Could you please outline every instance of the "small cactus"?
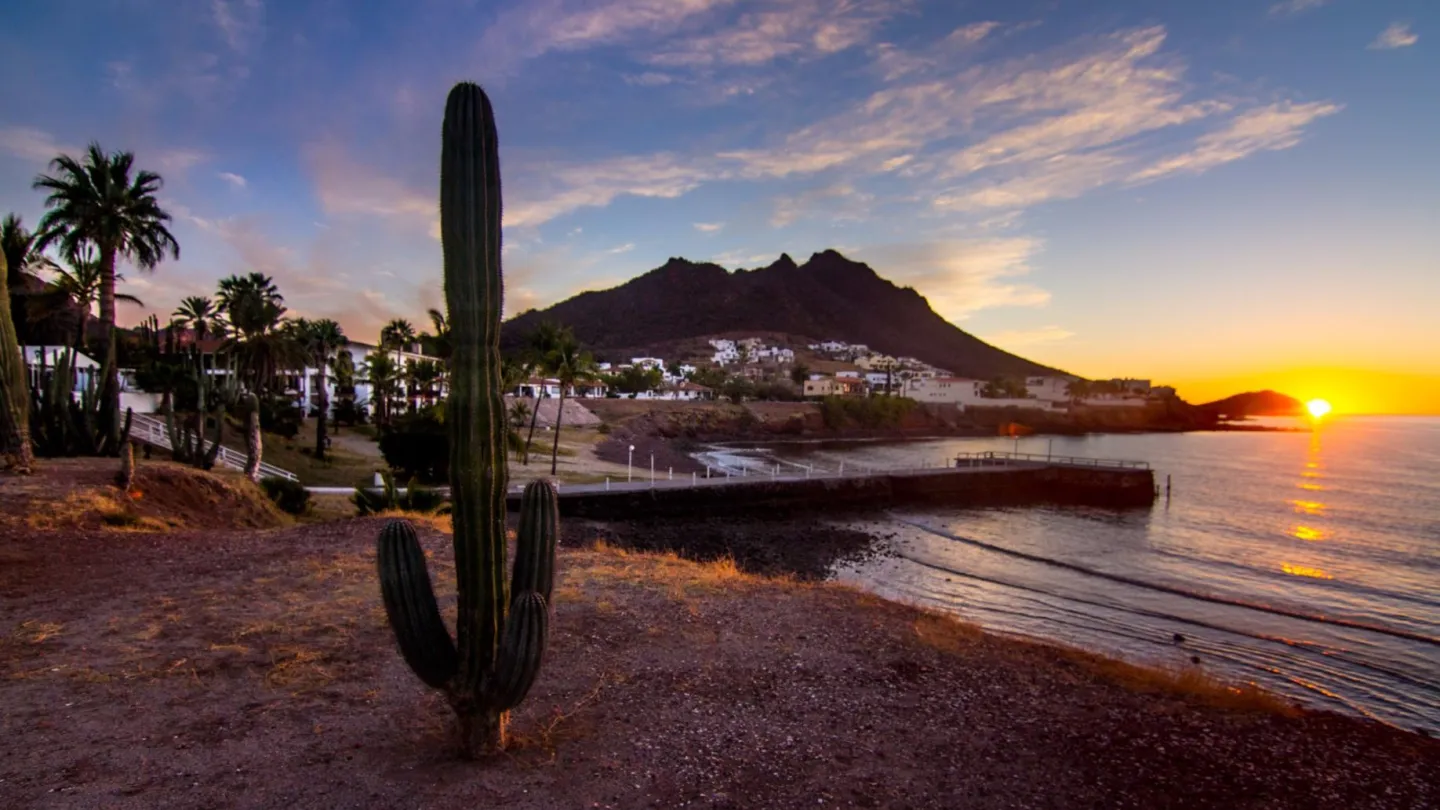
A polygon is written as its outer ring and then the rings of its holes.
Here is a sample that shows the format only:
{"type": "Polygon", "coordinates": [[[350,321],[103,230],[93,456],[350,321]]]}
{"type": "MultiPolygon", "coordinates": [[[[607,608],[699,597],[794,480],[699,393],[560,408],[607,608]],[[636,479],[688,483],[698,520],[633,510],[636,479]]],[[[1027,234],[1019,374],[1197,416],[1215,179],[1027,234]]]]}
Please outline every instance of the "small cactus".
{"type": "Polygon", "coordinates": [[[128,494],[133,488],[135,476],[135,463],[133,443],[127,439],[121,443],[120,453],[121,467],[116,479],[117,485],[123,493],[128,494]]]}
{"type": "Polygon", "coordinates": [[[488,98],[477,85],[462,82],[449,94],[443,129],[441,171],[441,224],[446,297],[452,333],[451,382],[446,421],[450,434],[453,539],[458,596],[457,639],[452,640],[440,616],[418,538],[408,521],[389,521],[379,537],[378,567],[385,604],[403,656],[423,682],[445,692],[459,720],[461,746],[466,755],[504,748],[508,712],[524,698],[538,675],[548,632],[548,608],[553,585],[558,506],[554,485],[543,480],[530,483],[524,491],[514,570],[506,587],[506,415],[503,404],[499,347],[502,300],[500,253],[501,203],[498,151],[494,114],[488,98]]]}

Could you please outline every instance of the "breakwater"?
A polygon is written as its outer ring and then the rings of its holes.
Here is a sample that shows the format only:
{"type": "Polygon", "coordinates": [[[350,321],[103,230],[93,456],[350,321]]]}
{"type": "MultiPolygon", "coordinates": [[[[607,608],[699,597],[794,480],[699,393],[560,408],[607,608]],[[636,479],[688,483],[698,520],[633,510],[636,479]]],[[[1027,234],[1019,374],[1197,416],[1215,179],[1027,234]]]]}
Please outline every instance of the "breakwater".
{"type": "MultiPolygon", "coordinates": [[[[559,500],[561,515],[600,519],[681,516],[765,515],[780,512],[855,512],[918,504],[976,507],[1054,503],[1120,508],[1150,506],[1156,495],[1153,471],[1147,468],[1094,468],[1034,462],[807,477],[743,477],[652,481],[561,486],[559,500]]],[[[510,494],[510,509],[518,509],[519,493],[510,494]]]]}

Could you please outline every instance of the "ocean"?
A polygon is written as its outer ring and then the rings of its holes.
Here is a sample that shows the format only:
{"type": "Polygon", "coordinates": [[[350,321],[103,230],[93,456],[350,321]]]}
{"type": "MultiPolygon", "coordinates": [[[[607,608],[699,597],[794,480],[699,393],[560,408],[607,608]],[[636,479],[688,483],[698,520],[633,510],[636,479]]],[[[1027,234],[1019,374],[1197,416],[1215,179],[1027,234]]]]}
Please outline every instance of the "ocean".
{"type": "MultiPolygon", "coordinates": [[[[704,456],[712,463],[886,468],[940,464],[962,451],[1000,450],[1147,461],[1154,467],[1162,493],[1152,508],[1120,511],[1082,508],[898,509],[864,522],[890,538],[890,554],[839,569],[835,575],[885,596],[947,610],[994,631],[1050,640],[1147,664],[1195,666],[1227,680],[1251,682],[1304,703],[1440,735],[1440,418],[1341,417],[1300,432],[1236,432],[930,440],[914,442],[799,443],[717,448],[704,456]]],[[[1268,425],[1309,427],[1308,420],[1267,420],[1268,425]]]]}

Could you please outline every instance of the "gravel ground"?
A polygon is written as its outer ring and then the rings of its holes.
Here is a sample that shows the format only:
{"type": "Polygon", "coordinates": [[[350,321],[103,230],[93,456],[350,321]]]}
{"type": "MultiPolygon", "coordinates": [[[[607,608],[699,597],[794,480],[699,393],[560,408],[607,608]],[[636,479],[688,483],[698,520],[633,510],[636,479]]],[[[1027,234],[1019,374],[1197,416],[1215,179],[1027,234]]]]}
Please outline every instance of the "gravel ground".
{"type": "MultiPolygon", "coordinates": [[[[118,808],[223,807],[792,808],[796,807],[973,808],[1172,807],[1418,808],[1440,804],[1440,742],[1337,715],[1235,708],[1222,697],[1182,693],[1089,656],[989,636],[955,622],[838,586],[757,578],[729,565],[604,548],[563,550],[549,659],[535,690],[513,720],[514,750],[483,764],[457,761],[444,700],[418,683],[400,660],[385,622],[373,568],[377,520],[271,530],[126,533],[0,529],[0,807],[118,808]]],[[[453,573],[447,536],[423,530],[446,607],[453,612],[453,573]]]]}

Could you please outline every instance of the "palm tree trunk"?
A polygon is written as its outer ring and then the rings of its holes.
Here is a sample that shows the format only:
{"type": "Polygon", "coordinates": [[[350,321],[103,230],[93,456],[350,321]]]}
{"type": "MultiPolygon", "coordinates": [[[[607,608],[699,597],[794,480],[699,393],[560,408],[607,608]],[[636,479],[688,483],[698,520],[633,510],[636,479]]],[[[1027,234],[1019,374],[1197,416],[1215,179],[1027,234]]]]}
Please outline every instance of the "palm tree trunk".
{"type": "Polygon", "coordinates": [[[76,350],[83,353],[86,350],[88,341],[87,336],[87,327],[90,316],[88,303],[86,303],[79,316],[79,322],[76,340],[76,350]]]}
{"type": "Polygon", "coordinates": [[[327,439],[327,422],[328,400],[325,378],[325,354],[323,350],[316,359],[318,363],[317,384],[319,395],[319,410],[317,420],[315,459],[324,461],[327,439]]]}
{"type": "Polygon", "coordinates": [[[528,467],[530,454],[530,449],[538,420],[538,413],[541,401],[541,389],[537,387],[536,391],[535,404],[524,449],[524,455],[523,464],[528,467]]]}
{"type": "Polygon", "coordinates": [[[551,476],[556,475],[558,454],[558,445],[563,415],[563,406],[565,399],[565,384],[562,380],[560,387],[560,394],[556,417],[554,441],[552,448],[552,459],[551,476]]]}
{"type": "Polygon", "coordinates": [[[115,342],[115,327],[116,305],[115,293],[116,275],[115,269],[117,248],[114,244],[101,247],[101,280],[99,300],[99,316],[103,329],[102,349],[104,356],[102,367],[105,371],[105,378],[102,383],[99,425],[103,436],[109,440],[101,443],[109,453],[118,451],[119,435],[118,417],[120,404],[120,387],[115,342]]]}

